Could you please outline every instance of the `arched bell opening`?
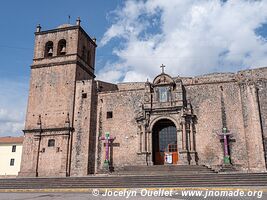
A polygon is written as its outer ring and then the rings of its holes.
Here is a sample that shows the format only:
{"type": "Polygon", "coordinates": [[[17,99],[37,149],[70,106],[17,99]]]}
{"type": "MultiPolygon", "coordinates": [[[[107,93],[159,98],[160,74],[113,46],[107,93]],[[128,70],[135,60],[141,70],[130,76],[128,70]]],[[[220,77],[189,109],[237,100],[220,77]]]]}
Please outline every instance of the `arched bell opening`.
{"type": "Polygon", "coordinates": [[[62,39],[58,42],[57,55],[65,55],[66,53],[66,40],[64,39],[62,39]]]}
{"type": "Polygon", "coordinates": [[[53,55],[53,42],[52,41],[48,41],[45,46],[45,50],[44,55],[45,59],[47,57],[52,57],[53,55]]]}

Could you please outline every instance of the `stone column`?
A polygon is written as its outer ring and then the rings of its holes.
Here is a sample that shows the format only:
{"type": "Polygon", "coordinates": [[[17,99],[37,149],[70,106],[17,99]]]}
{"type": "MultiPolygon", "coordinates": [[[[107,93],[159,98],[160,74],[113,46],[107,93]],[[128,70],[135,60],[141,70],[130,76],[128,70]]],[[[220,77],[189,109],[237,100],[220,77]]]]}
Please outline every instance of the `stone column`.
{"type": "Polygon", "coordinates": [[[41,134],[40,134],[33,139],[35,140],[37,144],[36,159],[35,163],[36,173],[36,177],[38,177],[39,169],[40,154],[41,146],[41,134]]]}
{"type": "Polygon", "coordinates": [[[186,132],[185,121],[182,121],[182,149],[185,150],[186,150],[186,132]]]}
{"type": "Polygon", "coordinates": [[[188,162],[188,157],[187,159],[188,155],[187,148],[188,141],[187,141],[188,139],[186,123],[185,118],[182,118],[181,121],[182,128],[181,132],[182,136],[182,150],[178,152],[179,154],[178,162],[177,165],[186,165],[190,164],[188,162]]]}
{"type": "Polygon", "coordinates": [[[147,164],[149,165],[153,165],[152,158],[152,133],[153,132],[149,131],[147,133],[147,164]]]}
{"type": "Polygon", "coordinates": [[[148,131],[147,137],[148,135],[147,141],[147,145],[148,149],[147,147],[147,152],[150,152],[148,153],[152,152],[152,148],[151,150],[152,144],[151,145],[152,139],[152,135],[150,131],[148,131]]]}
{"type": "Polygon", "coordinates": [[[145,131],[144,138],[144,145],[143,152],[147,152],[147,143],[148,135],[147,137],[148,133],[146,132],[145,131]]]}
{"type": "Polygon", "coordinates": [[[142,141],[143,133],[141,130],[139,133],[139,151],[141,154],[142,150],[142,141]]]}
{"type": "Polygon", "coordinates": [[[142,131],[144,130],[142,126],[140,126],[139,129],[138,133],[139,137],[139,152],[137,153],[138,157],[137,163],[135,164],[140,165],[146,165],[146,160],[145,145],[145,135],[146,133],[142,131]]]}
{"type": "Polygon", "coordinates": [[[189,151],[191,150],[190,143],[191,140],[190,135],[190,125],[189,127],[186,123],[185,126],[186,124],[186,150],[189,151]]]}
{"type": "Polygon", "coordinates": [[[179,161],[180,158],[178,157],[180,157],[179,154],[180,151],[178,150],[184,151],[183,150],[183,148],[180,148],[182,143],[181,139],[182,141],[182,134],[180,133],[182,133],[181,129],[177,129],[176,133],[177,135],[177,143],[176,141],[177,149],[178,159],[177,163],[173,163],[177,165],[178,165],[179,161]]]}
{"type": "Polygon", "coordinates": [[[190,151],[195,151],[194,144],[194,136],[193,125],[193,121],[190,121],[190,151]]]}

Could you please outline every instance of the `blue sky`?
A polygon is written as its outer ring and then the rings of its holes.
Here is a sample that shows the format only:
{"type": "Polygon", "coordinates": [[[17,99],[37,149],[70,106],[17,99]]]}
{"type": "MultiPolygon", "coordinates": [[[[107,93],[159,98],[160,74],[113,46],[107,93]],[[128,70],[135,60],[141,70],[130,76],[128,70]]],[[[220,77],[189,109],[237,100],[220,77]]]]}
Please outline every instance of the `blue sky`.
{"type": "Polygon", "coordinates": [[[73,0],[19,1],[9,0],[1,3],[0,12],[0,25],[1,29],[0,46],[0,135],[15,135],[22,134],[20,130],[23,129],[27,100],[30,71],[30,66],[32,62],[35,26],[40,23],[43,30],[51,29],[68,22],[68,15],[72,16],[70,22],[75,23],[76,17],[81,16],[82,26],[90,36],[96,37],[98,44],[96,62],[96,71],[97,79],[113,82],[130,81],[145,81],[148,77],[151,81],[155,75],[161,71],[159,67],[162,63],[166,65],[166,72],[174,76],[193,76],[207,73],[222,72],[234,72],[244,69],[267,66],[267,1],[232,0],[224,1],[216,0],[212,1],[206,0],[155,0],[151,1],[139,0],[124,1],[120,0],[73,0]]]}
{"type": "MultiPolygon", "coordinates": [[[[0,47],[0,96],[0,136],[7,135],[17,135],[22,134],[21,129],[23,129],[24,120],[27,103],[28,87],[30,75],[30,66],[32,62],[34,39],[34,33],[36,25],[40,23],[43,30],[52,29],[60,25],[68,22],[68,16],[71,15],[70,22],[75,23],[76,18],[80,16],[83,28],[87,31],[89,35],[93,36],[100,39],[108,28],[109,25],[108,14],[124,1],[111,0],[113,1],[81,0],[74,1],[66,0],[61,0],[33,1],[35,0],[20,1],[10,0],[1,3],[0,12],[0,24],[1,28],[0,47]]],[[[107,57],[112,60],[112,56],[109,52],[109,44],[97,53],[102,59],[107,57]]],[[[98,59],[97,62],[101,65],[102,60],[98,59]]]]}
{"type": "Polygon", "coordinates": [[[35,26],[40,23],[43,29],[43,30],[52,29],[64,23],[68,23],[68,15],[71,15],[71,23],[75,23],[76,18],[80,15],[82,22],[82,26],[90,35],[100,39],[108,27],[109,22],[107,19],[108,13],[116,8],[123,1],[115,0],[110,1],[98,0],[79,0],[75,1],[65,0],[61,0],[33,1],[35,0],[19,1],[12,0],[8,1],[2,2],[0,9],[0,19],[1,33],[0,42],[1,62],[1,66],[0,70],[1,78],[5,77],[7,78],[11,77],[20,79],[29,77],[29,67],[32,61],[34,37],[35,26]]]}

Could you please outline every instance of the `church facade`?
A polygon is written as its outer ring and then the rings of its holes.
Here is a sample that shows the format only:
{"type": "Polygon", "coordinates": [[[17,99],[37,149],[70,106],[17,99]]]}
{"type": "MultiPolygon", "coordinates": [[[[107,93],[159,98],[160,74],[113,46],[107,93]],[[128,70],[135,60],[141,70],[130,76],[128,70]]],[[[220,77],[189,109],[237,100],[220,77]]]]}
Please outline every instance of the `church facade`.
{"type": "Polygon", "coordinates": [[[84,176],[103,172],[107,165],[109,169],[117,171],[125,166],[148,165],[205,165],[219,171],[223,166],[232,166],[236,170],[246,172],[266,172],[267,129],[267,68],[261,68],[242,71],[235,73],[221,73],[192,77],[172,77],[165,73],[163,65],[161,72],[152,82],[144,80],[144,82],[111,84],[95,79],[95,62],[96,40],[91,38],[80,25],[81,20],[77,19],[76,25],[63,25],[55,29],[43,31],[38,25],[35,35],[35,43],[33,63],[31,67],[31,78],[25,126],[21,168],[18,176],[37,176],[41,177],[54,176],[84,176]]]}

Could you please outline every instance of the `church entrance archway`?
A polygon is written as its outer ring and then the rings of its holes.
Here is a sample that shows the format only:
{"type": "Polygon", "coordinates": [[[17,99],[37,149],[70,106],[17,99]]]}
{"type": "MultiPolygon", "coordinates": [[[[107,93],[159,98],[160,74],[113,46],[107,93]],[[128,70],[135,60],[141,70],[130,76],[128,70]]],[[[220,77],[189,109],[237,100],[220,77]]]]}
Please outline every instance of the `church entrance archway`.
{"type": "Polygon", "coordinates": [[[152,157],[154,165],[175,164],[176,164],[178,160],[177,141],[177,130],[175,125],[171,120],[167,119],[161,119],[154,124],[152,131],[152,151],[153,149],[152,157]]]}

